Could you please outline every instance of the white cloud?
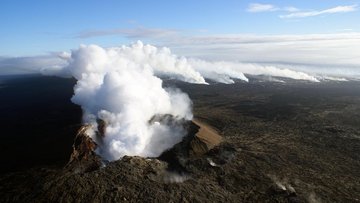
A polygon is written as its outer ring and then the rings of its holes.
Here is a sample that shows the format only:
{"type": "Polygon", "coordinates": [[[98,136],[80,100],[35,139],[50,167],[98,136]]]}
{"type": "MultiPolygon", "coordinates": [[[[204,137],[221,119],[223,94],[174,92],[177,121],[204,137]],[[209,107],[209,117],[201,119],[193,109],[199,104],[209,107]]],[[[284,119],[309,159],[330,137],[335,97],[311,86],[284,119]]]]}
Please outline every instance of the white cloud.
{"type": "Polygon", "coordinates": [[[150,28],[148,28],[138,27],[140,28],[122,29],[98,30],[84,31],[80,33],[75,36],[77,38],[88,38],[104,36],[122,35],[127,37],[136,39],[143,38],[158,38],[176,36],[178,33],[178,31],[173,29],[150,28]]]}
{"type": "Polygon", "coordinates": [[[351,32],[355,31],[351,28],[345,28],[338,31],[347,32],[351,32]]]}
{"type": "Polygon", "coordinates": [[[273,5],[269,4],[252,3],[251,5],[250,3],[247,9],[248,12],[254,12],[252,13],[261,12],[275,11],[279,9],[273,5]]]}
{"type": "Polygon", "coordinates": [[[271,4],[265,4],[255,3],[251,3],[253,4],[249,4],[247,10],[249,12],[255,13],[262,12],[267,12],[280,11],[293,12],[297,12],[301,10],[297,8],[292,6],[283,7],[279,7],[271,4]]]}
{"type": "Polygon", "coordinates": [[[280,11],[287,12],[287,14],[281,15],[278,17],[283,18],[302,18],[316,16],[327,14],[344,13],[356,11],[358,7],[358,5],[354,5],[338,6],[332,8],[321,10],[316,10],[304,11],[298,8],[291,6],[283,7],[279,7],[275,5],[270,4],[252,3],[248,5],[247,11],[252,13],[267,12],[280,11]]]}
{"type": "Polygon", "coordinates": [[[282,10],[289,12],[298,12],[299,10],[299,9],[295,7],[290,6],[288,7],[284,7],[282,10]]]}
{"type": "Polygon", "coordinates": [[[339,6],[328,9],[323,10],[305,11],[292,11],[292,13],[284,15],[281,15],[278,17],[283,18],[300,18],[316,16],[327,14],[341,13],[352,12],[357,10],[357,5],[351,5],[347,6],[339,6]]]}
{"type": "Polygon", "coordinates": [[[58,54],[54,53],[54,54],[38,56],[26,57],[0,57],[0,75],[4,75],[25,74],[40,74],[38,73],[47,74],[52,74],[56,72],[60,75],[60,72],[58,72],[66,63],[58,54]]]}

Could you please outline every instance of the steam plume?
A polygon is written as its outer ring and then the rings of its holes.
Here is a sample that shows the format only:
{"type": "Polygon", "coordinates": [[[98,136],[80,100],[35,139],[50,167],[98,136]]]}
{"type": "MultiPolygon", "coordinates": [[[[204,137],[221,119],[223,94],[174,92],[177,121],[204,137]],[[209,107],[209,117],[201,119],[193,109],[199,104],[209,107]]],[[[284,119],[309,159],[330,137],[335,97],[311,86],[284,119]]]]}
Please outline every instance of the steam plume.
{"type": "Polygon", "coordinates": [[[168,122],[148,122],[156,115],[171,115],[177,120],[183,119],[187,120],[192,119],[191,102],[187,95],[178,90],[162,88],[162,80],[155,75],[166,76],[193,83],[205,83],[204,78],[188,64],[184,58],[179,58],[171,54],[169,50],[165,48],[161,49],[138,42],[130,46],[105,49],[95,45],[82,46],[77,50],[73,50],[68,59],[69,65],[63,70],[78,80],[74,90],[73,102],[81,106],[84,112],[83,121],[93,127],[88,132],[96,141],[97,119],[104,120],[106,124],[105,134],[98,152],[107,159],[112,160],[118,159],[125,155],[157,156],[166,149],[180,141],[185,132],[180,125],[168,122]]]}
{"type": "Polygon", "coordinates": [[[303,72],[295,71],[288,69],[283,69],[268,65],[263,65],[247,63],[226,62],[222,61],[218,62],[208,62],[203,60],[193,59],[189,61],[194,67],[198,71],[205,77],[212,80],[223,83],[229,84],[234,83],[233,79],[238,79],[248,81],[244,73],[254,75],[266,75],[282,77],[290,78],[298,80],[306,80],[314,82],[320,82],[317,78],[303,72]]]}
{"type": "Polygon", "coordinates": [[[77,79],[77,83],[74,88],[74,95],[71,100],[83,108],[83,122],[92,126],[87,133],[99,144],[98,153],[108,160],[116,160],[125,155],[158,156],[165,150],[180,141],[186,132],[182,129],[181,120],[192,120],[191,101],[187,95],[176,89],[165,89],[162,85],[162,80],[158,77],[167,77],[192,83],[207,84],[204,77],[222,83],[234,83],[233,79],[248,80],[242,71],[253,74],[264,74],[316,81],[315,77],[299,72],[273,67],[265,67],[256,65],[225,62],[208,62],[196,59],[189,59],[177,57],[167,48],[159,48],[149,45],[145,45],[140,41],[129,46],[124,46],[105,49],[96,45],[82,46],[70,54],[62,53],[60,57],[68,61],[68,65],[55,74],[60,75],[68,75],[77,79]],[[100,141],[97,137],[98,123],[99,118],[106,123],[105,135],[100,141]],[[172,121],[151,122],[149,121],[160,115],[171,115],[172,121]]]}
{"type": "Polygon", "coordinates": [[[98,153],[106,159],[115,160],[125,155],[158,156],[165,150],[180,141],[185,133],[180,121],[192,119],[191,102],[188,96],[177,89],[167,89],[163,87],[161,78],[165,77],[191,83],[206,84],[205,78],[222,83],[231,84],[237,79],[249,81],[245,74],[278,76],[318,82],[317,78],[306,73],[278,67],[255,64],[219,61],[214,63],[198,59],[189,59],[172,54],[168,48],[159,48],[138,42],[128,46],[115,47],[106,49],[96,45],[83,46],[69,53],[58,53],[56,59],[52,56],[32,57],[13,59],[0,58],[0,67],[4,66],[6,71],[13,67],[17,67],[24,71],[29,66],[29,72],[38,72],[43,74],[77,78],[77,83],[74,88],[74,94],[71,100],[83,108],[83,122],[91,126],[87,133],[99,144],[98,153]],[[99,119],[106,123],[104,131],[105,135],[102,139],[97,139],[99,119]],[[163,116],[161,121],[152,118],[163,116]]]}

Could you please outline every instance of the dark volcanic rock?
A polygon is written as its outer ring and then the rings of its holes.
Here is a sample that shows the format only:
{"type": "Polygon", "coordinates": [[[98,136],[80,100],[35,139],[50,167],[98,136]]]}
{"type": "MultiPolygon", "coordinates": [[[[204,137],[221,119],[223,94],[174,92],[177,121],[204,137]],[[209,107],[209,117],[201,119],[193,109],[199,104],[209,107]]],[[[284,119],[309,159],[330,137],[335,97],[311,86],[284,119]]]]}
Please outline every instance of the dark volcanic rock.
{"type": "MultiPolygon", "coordinates": [[[[359,202],[360,198],[360,133],[360,101],[360,83],[307,83],[286,81],[287,85],[276,83],[257,83],[251,82],[231,85],[215,84],[211,86],[187,84],[180,84],[181,88],[189,94],[194,103],[194,114],[219,130],[223,136],[221,144],[209,150],[201,143],[197,149],[205,149],[201,155],[192,152],[191,143],[199,129],[194,125],[188,125],[193,136],[188,137],[157,159],[150,159],[139,157],[125,157],[121,160],[108,163],[106,167],[75,174],[72,170],[42,167],[0,176],[0,202],[359,202]]],[[[82,156],[78,154],[76,160],[83,160],[79,157],[90,157],[92,153],[86,153],[82,156]]],[[[85,144],[85,149],[91,149],[91,144],[85,144]]]]}
{"type": "Polygon", "coordinates": [[[105,121],[101,119],[97,119],[98,128],[97,126],[99,136],[102,137],[106,136],[105,135],[105,133],[106,125],[107,125],[105,121]]]}
{"type": "Polygon", "coordinates": [[[215,147],[219,145],[222,139],[216,130],[212,128],[204,123],[197,120],[186,122],[185,126],[187,130],[188,134],[184,137],[182,141],[170,149],[164,152],[159,157],[159,159],[165,161],[169,163],[169,169],[181,172],[185,171],[187,161],[193,158],[200,157],[207,153],[215,147]]]}
{"type": "Polygon", "coordinates": [[[8,180],[14,180],[5,186],[0,186],[0,190],[1,194],[6,194],[1,197],[2,202],[12,202],[16,201],[27,202],[120,202],[128,201],[133,202],[169,202],[173,201],[190,202],[205,202],[210,198],[229,202],[222,188],[212,183],[208,182],[208,178],[213,175],[215,167],[210,166],[206,157],[197,157],[193,159],[189,157],[178,157],[186,160],[186,167],[190,169],[189,172],[181,171],[169,171],[169,163],[155,158],[148,158],[133,156],[125,156],[120,160],[109,163],[104,167],[94,170],[88,170],[88,167],[97,162],[91,149],[95,147],[81,129],[76,140],[81,140],[74,147],[74,151],[72,159],[67,167],[63,170],[56,170],[50,171],[45,169],[29,171],[24,175],[13,174],[0,179],[1,182],[8,180]],[[74,173],[74,170],[82,170],[81,173],[74,173]],[[202,174],[202,171],[208,171],[208,175],[202,174]],[[38,178],[25,178],[30,175],[38,178]],[[13,191],[19,191],[16,195],[13,191]]]}
{"type": "MultiPolygon", "coordinates": [[[[205,124],[197,120],[191,121],[177,121],[169,115],[162,116],[154,117],[151,122],[157,121],[158,122],[165,122],[174,124],[174,122],[180,122],[176,124],[184,124],[187,129],[188,133],[181,142],[176,145],[158,158],[170,164],[170,170],[174,168],[180,169],[186,166],[181,167],[184,161],[191,157],[197,157],[207,153],[221,142],[221,137],[216,130],[205,124]],[[177,166],[173,166],[175,162],[177,166]]],[[[87,130],[92,126],[85,126],[80,128],[75,138],[73,146],[73,150],[68,163],[65,168],[76,173],[81,173],[93,171],[99,169],[102,164],[102,160],[95,152],[97,145],[87,134],[87,130]]],[[[97,120],[98,124],[97,141],[101,142],[101,140],[105,135],[106,124],[102,119],[97,120]]],[[[126,156],[121,160],[130,162],[131,164],[138,163],[142,163],[139,158],[130,158],[126,156]]]]}
{"type": "Polygon", "coordinates": [[[70,157],[70,159],[68,163],[65,168],[72,171],[76,173],[82,173],[92,171],[99,169],[102,164],[101,158],[95,153],[96,147],[97,149],[97,145],[86,133],[86,132],[90,126],[82,126],[79,130],[75,138],[73,146],[73,151],[70,157]]]}

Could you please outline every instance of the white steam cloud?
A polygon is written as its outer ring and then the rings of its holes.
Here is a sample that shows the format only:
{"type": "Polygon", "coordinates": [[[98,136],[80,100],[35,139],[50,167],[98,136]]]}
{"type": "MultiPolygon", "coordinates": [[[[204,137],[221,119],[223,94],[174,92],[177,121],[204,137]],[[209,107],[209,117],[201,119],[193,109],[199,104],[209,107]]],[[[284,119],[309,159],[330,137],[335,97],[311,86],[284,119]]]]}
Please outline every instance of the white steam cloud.
{"type": "Polygon", "coordinates": [[[105,49],[95,45],[83,46],[69,54],[62,54],[62,58],[68,59],[69,63],[62,71],[76,78],[78,81],[74,89],[74,95],[71,100],[82,107],[84,113],[83,118],[84,122],[93,126],[89,133],[96,141],[97,120],[101,119],[107,124],[105,128],[105,135],[99,143],[100,147],[98,152],[107,159],[112,160],[118,159],[125,155],[157,156],[181,140],[186,132],[177,122],[150,122],[151,119],[159,115],[170,115],[177,120],[183,119],[188,120],[192,119],[191,102],[187,95],[178,90],[164,89],[162,85],[162,81],[158,76],[169,77],[192,83],[206,84],[204,77],[223,83],[234,83],[233,78],[249,81],[241,71],[243,66],[251,66],[254,74],[260,73],[306,80],[317,81],[315,78],[306,74],[285,69],[278,69],[274,67],[261,67],[256,65],[220,62],[212,63],[193,59],[189,60],[172,55],[169,49],[165,48],[159,49],[150,45],[143,45],[140,41],[132,45],[105,49]]]}
{"type": "Polygon", "coordinates": [[[229,84],[234,83],[234,79],[238,79],[246,81],[249,81],[247,77],[243,74],[260,75],[267,75],[281,77],[290,78],[298,80],[306,80],[314,82],[320,82],[317,78],[303,72],[295,71],[285,68],[278,68],[274,66],[268,65],[263,65],[247,63],[225,62],[226,61],[218,62],[207,62],[203,60],[192,59],[188,61],[194,66],[194,68],[198,71],[206,78],[211,79],[218,82],[229,84]]]}
{"type": "Polygon", "coordinates": [[[318,78],[303,72],[272,66],[247,63],[227,62],[222,61],[212,62],[196,59],[189,59],[172,54],[168,48],[159,48],[149,45],[145,45],[140,41],[129,46],[105,48],[95,45],[83,46],[69,53],[59,53],[56,60],[50,57],[32,58],[24,58],[20,60],[0,58],[0,67],[13,67],[18,66],[22,67],[29,66],[32,73],[37,69],[39,73],[61,76],[74,77],[77,81],[74,90],[74,94],[71,100],[82,107],[83,113],[83,122],[91,126],[87,133],[99,144],[98,153],[107,160],[116,160],[126,155],[152,157],[158,156],[164,151],[180,141],[186,133],[182,126],[183,120],[192,120],[191,102],[188,96],[177,89],[164,88],[160,78],[169,78],[191,83],[207,84],[205,78],[214,81],[227,84],[234,83],[234,79],[250,81],[244,74],[276,76],[318,82],[318,78]],[[99,119],[105,122],[104,132],[100,132],[99,119]],[[41,64],[42,60],[46,62],[43,67],[41,64]],[[103,133],[104,137],[98,138],[103,133]]]}
{"type": "Polygon", "coordinates": [[[177,120],[183,119],[188,120],[192,119],[191,102],[187,95],[178,90],[170,89],[163,89],[162,80],[155,75],[166,76],[193,83],[205,83],[204,78],[189,65],[186,60],[172,55],[169,50],[165,48],[161,49],[138,42],[129,47],[125,46],[105,49],[95,45],[83,46],[71,53],[69,64],[64,70],[78,80],[74,90],[73,102],[81,106],[84,112],[83,121],[94,127],[89,133],[96,141],[97,118],[106,122],[105,135],[100,143],[99,153],[107,159],[112,160],[118,159],[125,155],[156,156],[181,140],[185,133],[181,126],[173,122],[149,122],[154,116],[163,115],[170,115],[177,120]]]}

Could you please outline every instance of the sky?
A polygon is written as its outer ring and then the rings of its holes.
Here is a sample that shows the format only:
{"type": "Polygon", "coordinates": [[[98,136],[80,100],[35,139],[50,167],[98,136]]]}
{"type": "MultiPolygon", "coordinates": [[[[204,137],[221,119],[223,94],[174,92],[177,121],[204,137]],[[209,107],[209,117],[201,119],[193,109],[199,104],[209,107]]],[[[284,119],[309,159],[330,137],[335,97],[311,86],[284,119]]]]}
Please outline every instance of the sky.
{"type": "Polygon", "coordinates": [[[289,1],[271,0],[267,1],[245,0],[190,0],[174,1],[156,0],[152,1],[136,0],[80,0],[46,1],[34,0],[30,1],[10,0],[2,0],[0,8],[0,68],[2,59],[48,55],[77,48],[81,44],[95,44],[105,47],[109,47],[132,43],[138,40],[158,46],[167,46],[176,54],[191,57],[196,57],[209,60],[217,60],[285,64],[297,65],[300,69],[307,66],[336,66],[338,72],[340,67],[352,68],[360,66],[358,61],[360,50],[360,0],[315,0],[289,1]]]}

